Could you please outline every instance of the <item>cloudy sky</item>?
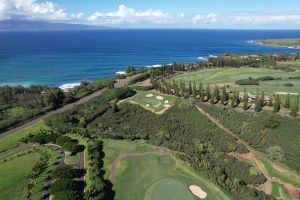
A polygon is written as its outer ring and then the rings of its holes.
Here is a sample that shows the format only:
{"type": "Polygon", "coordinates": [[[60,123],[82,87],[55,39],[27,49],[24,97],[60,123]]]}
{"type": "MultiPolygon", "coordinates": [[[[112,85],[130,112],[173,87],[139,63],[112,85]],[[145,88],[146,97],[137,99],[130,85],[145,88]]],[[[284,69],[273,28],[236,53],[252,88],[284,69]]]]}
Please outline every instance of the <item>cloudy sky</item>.
{"type": "Polygon", "coordinates": [[[47,0],[0,0],[0,20],[7,20],[11,19],[18,20],[38,20],[52,22],[60,22],[119,27],[149,28],[153,27],[158,28],[219,28],[252,29],[256,28],[265,29],[300,29],[300,0],[199,0],[47,0]]]}

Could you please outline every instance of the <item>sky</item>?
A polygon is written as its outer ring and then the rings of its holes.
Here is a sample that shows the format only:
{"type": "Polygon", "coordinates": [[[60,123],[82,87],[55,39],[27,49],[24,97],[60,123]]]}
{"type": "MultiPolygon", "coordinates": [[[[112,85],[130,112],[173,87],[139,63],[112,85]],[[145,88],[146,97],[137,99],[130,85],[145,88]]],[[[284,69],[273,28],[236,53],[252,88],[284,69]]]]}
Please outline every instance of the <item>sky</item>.
{"type": "Polygon", "coordinates": [[[0,20],[34,20],[52,22],[77,23],[91,25],[128,28],[218,28],[241,29],[300,29],[300,0],[0,0],[0,20]]]}

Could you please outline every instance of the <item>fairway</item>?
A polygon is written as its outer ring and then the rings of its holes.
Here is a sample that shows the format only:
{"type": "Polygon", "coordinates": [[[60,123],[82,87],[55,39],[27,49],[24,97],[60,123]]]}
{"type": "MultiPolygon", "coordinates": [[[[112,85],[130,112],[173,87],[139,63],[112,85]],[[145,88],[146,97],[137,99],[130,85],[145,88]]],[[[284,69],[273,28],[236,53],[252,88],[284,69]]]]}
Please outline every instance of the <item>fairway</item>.
{"type": "Polygon", "coordinates": [[[176,97],[163,94],[153,90],[149,91],[138,91],[136,95],[124,101],[125,102],[127,102],[140,105],[144,108],[153,112],[157,114],[161,114],[167,110],[171,107],[174,106],[176,99],[176,97]]]}
{"type": "Polygon", "coordinates": [[[166,154],[152,153],[144,156],[136,157],[128,157],[119,163],[118,172],[117,179],[114,188],[116,192],[116,198],[122,200],[138,200],[142,199],[149,200],[161,200],[168,199],[195,200],[200,199],[193,195],[189,190],[189,185],[196,185],[202,188],[207,194],[206,199],[216,200],[217,199],[227,199],[227,197],[215,186],[195,174],[185,167],[180,165],[178,161],[173,156],[166,154]]]}
{"type": "Polygon", "coordinates": [[[186,73],[170,78],[175,80],[177,82],[185,82],[187,85],[189,81],[190,82],[198,84],[201,82],[205,85],[209,83],[213,86],[214,84],[218,84],[222,86],[224,84],[229,86],[231,90],[243,91],[246,87],[247,91],[255,93],[257,90],[266,92],[267,93],[283,92],[290,93],[300,93],[300,79],[289,79],[289,77],[293,77],[300,76],[300,71],[291,72],[287,72],[280,70],[261,68],[242,67],[240,68],[223,68],[204,70],[199,71],[195,72],[186,73]],[[271,76],[275,78],[281,78],[280,80],[260,81],[258,85],[236,85],[235,82],[242,79],[248,79],[249,77],[256,78],[264,77],[265,76],[271,76]],[[290,87],[282,86],[286,83],[291,83],[294,85],[290,87]]]}

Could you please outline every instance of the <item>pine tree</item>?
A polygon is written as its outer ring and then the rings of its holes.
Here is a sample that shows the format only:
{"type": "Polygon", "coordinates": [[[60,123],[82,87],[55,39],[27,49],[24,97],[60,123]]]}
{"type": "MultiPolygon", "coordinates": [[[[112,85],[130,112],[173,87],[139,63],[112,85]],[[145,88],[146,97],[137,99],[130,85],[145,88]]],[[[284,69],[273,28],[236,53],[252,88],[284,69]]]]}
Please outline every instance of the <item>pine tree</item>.
{"type": "Polygon", "coordinates": [[[276,113],[280,111],[280,99],[279,95],[276,95],[275,97],[275,101],[273,109],[273,112],[276,113]]]}
{"type": "Polygon", "coordinates": [[[192,88],[192,94],[195,99],[197,95],[196,85],[194,81],[192,88]]]}
{"type": "Polygon", "coordinates": [[[231,104],[229,105],[233,108],[236,107],[237,100],[238,96],[237,98],[237,93],[235,90],[231,99],[231,104]]]}
{"type": "Polygon", "coordinates": [[[265,97],[264,90],[261,94],[260,99],[260,107],[263,108],[264,107],[265,97]]]}
{"type": "Polygon", "coordinates": [[[191,82],[189,82],[188,89],[189,96],[190,95],[192,95],[192,86],[191,82]]]}
{"type": "Polygon", "coordinates": [[[176,84],[174,84],[173,87],[175,96],[179,96],[178,97],[180,96],[179,91],[179,86],[176,84]]]}
{"type": "Polygon", "coordinates": [[[270,96],[269,99],[268,105],[271,107],[273,106],[273,96],[270,96]]]}
{"type": "Polygon", "coordinates": [[[216,103],[218,103],[220,99],[219,89],[218,85],[215,85],[214,90],[214,94],[213,94],[215,102],[216,103]]]}
{"type": "Polygon", "coordinates": [[[228,96],[225,86],[225,84],[222,89],[221,101],[221,105],[225,105],[228,100],[228,96]]]}
{"type": "Polygon", "coordinates": [[[215,100],[214,95],[211,95],[210,99],[209,100],[210,104],[215,104],[215,100]]]}
{"type": "Polygon", "coordinates": [[[181,82],[180,85],[180,92],[182,97],[184,97],[186,88],[185,89],[185,84],[181,82]]]}
{"type": "Polygon", "coordinates": [[[200,83],[199,88],[199,94],[201,102],[204,102],[204,98],[203,85],[204,84],[200,83]]]}
{"type": "Polygon", "coordinates": [[[289,92],[286,96],[284,106],[284,108],[290,108],[290,97],[289,92]]]}
{"type": "Polygon", "coordinates": [[[260,112],[261,110],[261,104],[260,95],[257,93],[255,101],[255,112],[260,112]]]}
{"type": "Polygon", "coordinates": [[[291,110],[290,115],[294,117],[296,117],[298,115],[299,107],[299,95],[297,95],[294,100],[292,105],[291,106],[291,110]]]}
{"type": "Polygon", "coordinates": [[[246,89],[244,89],[243,104],[243,109],[246,110],[248,109],[248,97],[249,99],[248,95],[248,91],[247,93],[246,89]]]}
{"type": "Polygon", "coordinates": [[[206,89],[206,93],[207,101],[211,98],[210,85],[208,84],[206,89]]]}

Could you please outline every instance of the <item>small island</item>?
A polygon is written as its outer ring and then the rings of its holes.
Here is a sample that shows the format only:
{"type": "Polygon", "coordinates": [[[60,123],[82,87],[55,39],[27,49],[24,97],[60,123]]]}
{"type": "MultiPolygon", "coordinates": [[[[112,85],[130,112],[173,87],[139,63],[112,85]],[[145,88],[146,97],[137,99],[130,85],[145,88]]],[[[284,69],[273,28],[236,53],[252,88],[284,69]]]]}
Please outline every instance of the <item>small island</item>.
{"type": "Polygon", "coordinates": [[[263,39],[255,40],[254,43],[262,45],[276,46],[281,47],[295,48],[299,48],[300,50],[300,38],[287,38],[285,39],[263,39]]]}

